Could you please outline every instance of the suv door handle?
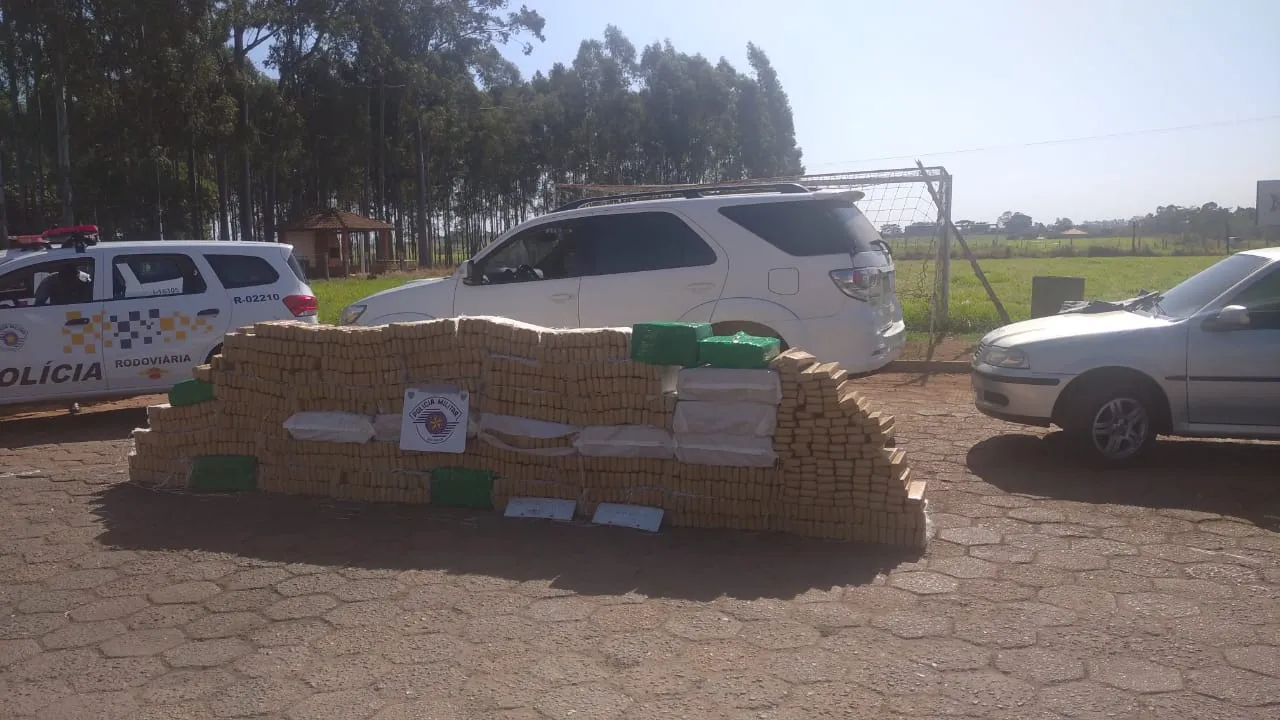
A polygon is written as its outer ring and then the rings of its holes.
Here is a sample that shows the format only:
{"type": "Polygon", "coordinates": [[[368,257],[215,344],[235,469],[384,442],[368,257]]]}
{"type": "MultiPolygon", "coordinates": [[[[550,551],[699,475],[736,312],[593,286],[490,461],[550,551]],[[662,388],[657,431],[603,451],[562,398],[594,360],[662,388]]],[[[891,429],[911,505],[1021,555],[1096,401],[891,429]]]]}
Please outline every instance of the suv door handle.
{"type": "Polygon", "coordinates": [[[716,285],[716,283],[708,282],[701,282],[697,283],[688,284],[687,288],[695,292],[701,292],[713,289],[716,285]]]}
{"type": "Polygon", "coordinates": [[[208,309],[205,309],[198,312],[197,316],[205,317],[210,316],[217,316],[220,312],[220,310],[216,308],[212,308],[208,309]]]}
{"type": "Polygon", "coordinates": [[[77,326],[86,325],[91,322],[90,318],[83,317],[67,320],[64,325],[69,327],[73,326],[77,326]]]}
{"type": "Polygon", "coordinates": [[[550,299],[554,302],[561,303],[570,301],[576,297],[576,295],[567,293],[551,294],[550,299]]]}

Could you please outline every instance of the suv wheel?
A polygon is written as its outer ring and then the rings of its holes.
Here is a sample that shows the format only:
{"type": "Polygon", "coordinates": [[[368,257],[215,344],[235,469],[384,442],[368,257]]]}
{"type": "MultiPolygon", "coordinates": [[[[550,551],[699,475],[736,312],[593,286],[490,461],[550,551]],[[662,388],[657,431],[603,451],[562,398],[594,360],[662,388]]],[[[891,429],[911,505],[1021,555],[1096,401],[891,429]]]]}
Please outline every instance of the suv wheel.
{"type": "Polygon", "coordinates": [[[1088,390],[1076,401],[1066,428],[1093,458],[1107,465],[1119,465],[1138,459],[1150,450],[1156,440],[1155,419],[1153,413],[1154,404],[1146,394],[1137,390],[1103,386],[1095,389],[1088,390]]]}

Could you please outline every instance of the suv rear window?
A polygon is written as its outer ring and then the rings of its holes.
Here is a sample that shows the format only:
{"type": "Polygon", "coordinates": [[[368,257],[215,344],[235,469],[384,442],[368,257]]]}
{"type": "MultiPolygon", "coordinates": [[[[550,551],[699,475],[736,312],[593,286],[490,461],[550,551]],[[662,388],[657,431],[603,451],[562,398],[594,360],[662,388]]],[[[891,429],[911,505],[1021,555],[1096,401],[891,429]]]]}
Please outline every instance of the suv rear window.
{"type": "Polygon", "coordinates": [[[226,289],[234,289],[273,284],[279,280],[279,274],[266,260],[258,256],[229,254],[208,254],[204,257],[209,263],[219,280],[226,289]]]}
{"type": "Polygon", "coordinates": [[[304,283],[307,281],[306,272],[299,262],[295,254],[291,251],[287,259],[287,265],[299,281],[304,283]]]}
{"type": "Polygon", "coordinates": [[[788,255],[802,257],[856,253],[876,250],[875,243],[881,239],[874,227],[848,200],[826,199],[756,203],[725,206],[718,210],[722,215],[788,255]]]}

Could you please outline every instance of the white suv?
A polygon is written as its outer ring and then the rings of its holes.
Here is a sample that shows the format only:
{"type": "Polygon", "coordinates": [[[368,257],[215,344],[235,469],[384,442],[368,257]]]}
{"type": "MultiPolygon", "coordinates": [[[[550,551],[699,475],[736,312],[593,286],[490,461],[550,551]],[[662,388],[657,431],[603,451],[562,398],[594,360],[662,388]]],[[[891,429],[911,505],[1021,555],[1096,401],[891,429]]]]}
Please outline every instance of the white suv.
{"type": "Polygon", "coordinates": [[[893,259],[887,245],[854,203],[864,195],[852,190],[813,190],[795,183],[739,185],[609,196],[573,202],[509,230],[448,277],[415,281],[362,299],[343,310],[341,323],[367,325],[455,316],[501,316],[548,327],[614,327],[649,321],[695,321],[712,323],[719,334],[740,331],[780,338],[786,346],[802,347],[855,373],[876,370],[901,355],[905,329],[895,291],[893,259]]]}
{"type": "Polygon", "coordinates": [[[94,398],[121,397],[164,392],[217,352],[227,331],[260,321],[286,319],[316,322],[317,302],[288,246],[276,243],[171,241],[101,243],[83,239],[57,247],[43,245],[0,251],[0,406],[20,403],[71,402],[94,398]]]}

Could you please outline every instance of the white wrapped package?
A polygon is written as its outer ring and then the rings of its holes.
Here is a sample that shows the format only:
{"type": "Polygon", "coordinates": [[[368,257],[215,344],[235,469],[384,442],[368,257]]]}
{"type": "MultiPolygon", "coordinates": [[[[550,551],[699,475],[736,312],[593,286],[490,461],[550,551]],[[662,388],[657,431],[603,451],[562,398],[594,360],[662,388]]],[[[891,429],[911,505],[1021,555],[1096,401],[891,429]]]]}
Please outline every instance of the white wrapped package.
{"type": "Polygon", "coordinates": [[[766,369],[689,368],[679,370],[676,387],[679,400],[717,402],[733,402],[737,401],[778,405],[782,398],[780,379],[776,372],[766,369]]]}
{"type": "Polygon", "coordinates": [[[688,464],[739,467],[772,467],[777,459],[771,438],[727,435],[687,434],[677,433],[674,438],[676,446],[675,451],[676,460],[688,464]]]}
{"type": "Polygon", "coordinates": [[[398,443],[400,438],[402,422],[402,416],[399,412],[394,414],[380,414],[374,417],[373,423],[374,433],[374,439],[379,442],[387,442],[398,443]]]}
{"type": "Polygon", "coordinates": [[[478,432],[491,431],[506,435],[536,439],[555,439],[564,437],[579,432],[580,428],[576,426],[515,416],[485,413],[480,415],[477,425],[478,432]]]}
{"type": "Polygon", "coordinates": [[[774,434],[777,426],[777,407],[769,404],[746,402],[709,402],[680,400],[676,404],[673,427],[677,434],[685,433],[707,435],[730,435],[768,438],[774,434]]]}
{"type": "Polygon", "coordinates": [[[293,439],[307,441],[362,444],[370,441],[375,435],[373,424],[368,416],[353,413],[312,411],[295,413],[284,422],[284,427],[293,439]]]}
{"type": "Polygon", "coordinates": [[[650,426],[636,425],[619,425],[615,426],[590,426],[583,428],[573,445],[581,455],[591,457],[648,458],[667,459],[673,457],[675,448],[672,436],[664,429],[650,426]]]}

